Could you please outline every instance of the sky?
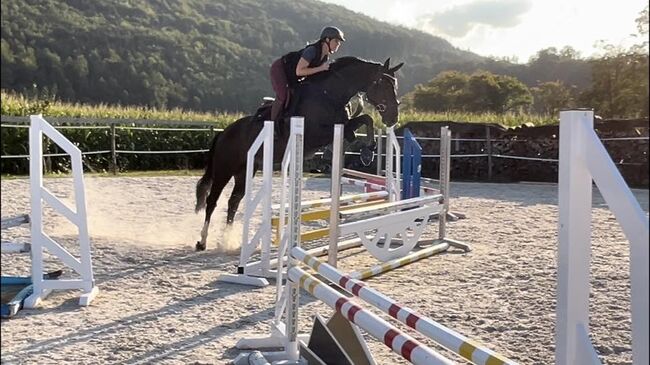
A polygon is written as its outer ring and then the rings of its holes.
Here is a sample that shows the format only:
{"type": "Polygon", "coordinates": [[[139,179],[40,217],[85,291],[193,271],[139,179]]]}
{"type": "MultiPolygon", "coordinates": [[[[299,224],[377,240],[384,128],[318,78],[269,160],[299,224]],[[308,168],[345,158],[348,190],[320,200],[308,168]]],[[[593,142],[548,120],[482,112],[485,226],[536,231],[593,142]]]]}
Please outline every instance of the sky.
{"type": "Polygon", "coordinates": [[[587,57],[604,53],[594,45],[601,39],[610,44],[626,47],[641,41],[629,35],[637,33],[635,20],[647,4],[647,0],[451,0],[442,1],[420,0],[321,0],[343,6],[349,9],[389,23],[417,29],[445,39],[458,48],[476,53],[483,56],[506,57],[520,63],[525,63],[540,50],[551,47],[559,49],[569,45],[579,52],[580,56],[587,57]]]}

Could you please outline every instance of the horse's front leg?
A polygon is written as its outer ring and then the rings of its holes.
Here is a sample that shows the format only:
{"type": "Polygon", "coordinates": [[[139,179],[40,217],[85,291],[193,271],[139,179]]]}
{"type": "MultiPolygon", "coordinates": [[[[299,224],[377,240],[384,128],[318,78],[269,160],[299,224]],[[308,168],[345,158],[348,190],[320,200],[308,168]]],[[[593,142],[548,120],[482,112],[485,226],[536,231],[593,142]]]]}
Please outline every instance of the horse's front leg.
{"type": "Polygon", "coordinates": [[[369,166],[374,159],[374,152],[376,149],[376,145],[374,133],[374,125],[372,117],[366,114],[350,119],[346,124],[345,133],[345,139],[349,142],[353,142],[356,138],[355,131],[365,124],[366,128],[366,138],[362,139],[365,141],[360,151],[360,157],[361,161],[364,166],[369,166]]]}

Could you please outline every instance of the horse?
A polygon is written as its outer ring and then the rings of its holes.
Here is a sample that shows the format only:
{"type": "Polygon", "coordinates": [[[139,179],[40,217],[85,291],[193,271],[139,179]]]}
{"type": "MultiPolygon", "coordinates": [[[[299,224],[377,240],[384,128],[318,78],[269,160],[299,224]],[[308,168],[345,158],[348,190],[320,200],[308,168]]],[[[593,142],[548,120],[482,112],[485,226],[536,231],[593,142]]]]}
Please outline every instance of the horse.
{"type": "MultiPolygon", "coordinates": [[[[351,98],[364,91],[367,101],[375,107],[382,119],[383,124],[389,127],[397,123],[398,119],[397,81],[394,74],[403,64],[390,68],[390,57],[383,64],[352,57],[341,57],[332,62],[328,71],[316,74],[301,83],[292,97],[293,101],[279,122],[274,123],[274,144],[273,159],[275,164],[281,162],[284,151],[288,142],[290,125],[288,119],[290,115],[304,116],[304,156],[311,159],[320,148],[330,144],[333,138],[334,124],[344,124],[345,141],[351,142],[356,139],[354,131],[365,124],[367,131],[367,140],[360,152],[363,164],[369,165],[372,160],[375,147],[373,121],[369,115],[363,114],[350,118],[346,106],[351,98]]],[[[245,193],[247,151],[263,127],[263,122],[270,119],[270,104],[266,103],[254,114],[238,119],[213,138],[204,173],[197,183],[195,213],[205,209],[205,219],[201,234],[201,240],[196,243],[196,251],[205,250],[210,219],[223,188],[234,176],[235,184],[228,202],[226,224],[231,225],[240,202],[245,193]]],[[[262,164],[257,155],[253,176],[262,164]]]]}

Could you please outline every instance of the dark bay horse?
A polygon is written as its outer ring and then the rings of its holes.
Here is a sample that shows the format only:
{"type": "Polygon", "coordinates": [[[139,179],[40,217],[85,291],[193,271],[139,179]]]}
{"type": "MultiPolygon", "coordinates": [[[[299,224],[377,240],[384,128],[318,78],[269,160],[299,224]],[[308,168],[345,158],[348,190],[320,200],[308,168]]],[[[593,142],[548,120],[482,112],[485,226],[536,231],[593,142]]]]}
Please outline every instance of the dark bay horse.
{"type": "MultiPolygon", "coordinates": [[[[367,100],[377,109],[385,126],[391,126],[398,122],[398,106],[395,73],[404,63],[391,68],[388,60],[383,64],[350,57],[342,57],[331,63],[329,71],[314,75],[306,82],[301,84],[287,113],[305,117],[304,138],[304,152],[305,158],[313,156],[317,150],[332,143],[334,125],[341,123],[345,125],[345,138],[349,143],[356,138],[354,131],[363,125],[367,126],[367,144],[362,150],[362,162],[369,164],[372,160],[374,145],[373,119],[365,113],[350,119],[345,106],[351,98],[360,92],[365,92],[367,100]]],[[[205,208],[205,219],[200,241],[196,244],[196,250],[205,250],[210,218],[216,206],[217,201],[225,185],[234,177],[235,184],[228,202],[227,224],[232,224],[239,204],[245,193],[246,167],[247,152],[261,130],[264,120],[270,119],[270,106],[260,108],[255,115],[247,116],[236,121],[214,137],[208,157],[205,173],[197,183],[196,190],[196,213],[205,208]]],[[[288,141],[290,125],[287,114],[282,121],[275,123],[274,144],[274,163],[280,163],[288,141]]],[[[256,160],[254,171],[262,165],[256,160]]]]}

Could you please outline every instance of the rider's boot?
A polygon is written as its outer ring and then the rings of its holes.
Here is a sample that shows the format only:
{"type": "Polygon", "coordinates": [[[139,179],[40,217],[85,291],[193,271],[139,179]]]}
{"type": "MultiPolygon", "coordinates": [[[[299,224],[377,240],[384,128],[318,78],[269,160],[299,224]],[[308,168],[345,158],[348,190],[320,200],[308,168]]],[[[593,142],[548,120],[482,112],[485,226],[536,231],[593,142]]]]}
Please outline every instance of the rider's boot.
{"type": "Polygon", "coordinates": [[[278,100],[277,97],[273,102],[271,108],[271,120],[275,122],[278,122],[282,114],[283,110],[283,102],[278,100]]]}

